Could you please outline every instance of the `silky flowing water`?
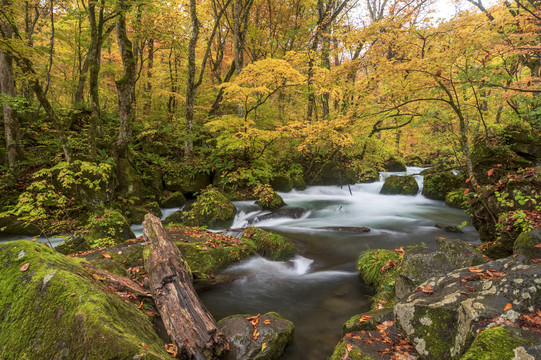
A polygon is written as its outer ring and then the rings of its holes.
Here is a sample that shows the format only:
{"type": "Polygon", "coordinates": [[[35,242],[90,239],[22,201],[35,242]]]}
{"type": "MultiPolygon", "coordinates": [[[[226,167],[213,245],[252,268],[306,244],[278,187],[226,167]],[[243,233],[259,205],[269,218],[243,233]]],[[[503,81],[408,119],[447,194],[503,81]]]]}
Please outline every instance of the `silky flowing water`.
{"type": "MultiPolygon", "coordinates": [[[[361,281],[356,270],[356,261],[361,252],[368,249],[383,248],[393,249],[398,247],[424,243],[428,247],[435,248],[435,239],[442,236],[462,239],[472,243],[479,243],[477,232],[470,226],[464,226],[462,234],[450,234],[436,228],[435,224],[458,225],[469,218],[462,210],[449,207],[442,201],[429,200],[420,194],[415,196],[379,195],[384,178],[392,174],[401,175],[405,173],[382,173],[380,182],[347,186],[312,186],[303,191],[294,190],[288,193],[280,193],[288,207],[303,208],[307,211],[299,218],[279,217],[257,222],[258,217],[270,212],[264,212],[252,201],[234,202],[239,211],[231,228],[242,228],[251,225],[282,234],[292,239],[298,247],[296,255],[288,261],[280,262],[270,261],[260,257],[252,258],[223,271],[238,276],[236,280],[200,294],[204,303],[216,319],[235,314],[255,314],[275,311],[293,322],[296,326],[294,341],[286,350],[283,359],[312,360],[326,359],[331,354],[341,335],[342,324],[353,315],[368,311],[373,290],[361,281]],[[369,227],[372,231],[365,233],[355,233],[320,229],[324,227],[369,227]]],[[[131,226],[137,236],[142,234],[142,225],[131,226]]],[[[408,168],[407,174],[417,174],[422,168],[408,168]]],[[[13,236],[0,239],[4,241],[30,237],[13,236]]],[[[63,241],[63,238],[52,238],[53,247],[63,241]]],[[[162,209],[165,217],[178,209],[162,209]]],[[[422,188],[422,176],[416,175],[417,182],[422,188]]],[[[36,241],[47,242],[43,237],[36,241]]]]}
{"type": "MultiPolygon", "coordinates": [[[[384,179],[387,175],[400,173],[382,173],[382,180],[374,183],[348,186],[312,186],[303,191],[280,193],[288,207],[302,207],[308,211],[298,219],[284,217],[252,222],[264,213],[251,201],[235,202],[239,211],[232,228],[246,227],[250,222],[254,226],[280,233],[294,240],[298,247],[298,252],[290,261],[276,262],[257,257],[228,268],[224,272],[239,275],[236,281],[223,285],[201,294],[202,300],[216,319],[238,313],[255,314],[275,311],[293,322],[296,326],[294,341],[287,349],[282,359],[325,359],[332,354],[334,347],[340,339],[342,324],[353,315],[368,311],[373,290],[361,281],[356,270],[356,261],[361,252],[368,249],[383,248],[393,249],[402,246],[425,243],[427,247],[435,247],[435,239],[442,236],[458,238],[474,243],[478,243],[478,235],[470,225],[463,228],[464,234],[448,234],[437,228],[434,224],[459,225],[469,217],[462,211],[448,206],[443,202],[430,200],[423,196],[379,195],[384,179]],[[367,233],[357,233],[325,230],[321,227],[368,227],[372,230],[367,233]]],[[[408,168],[408,174],[417,174],[422,168],[408,168]]],[[[416,175],[417,182],[422,186],[422,176],[416,175]]]]}

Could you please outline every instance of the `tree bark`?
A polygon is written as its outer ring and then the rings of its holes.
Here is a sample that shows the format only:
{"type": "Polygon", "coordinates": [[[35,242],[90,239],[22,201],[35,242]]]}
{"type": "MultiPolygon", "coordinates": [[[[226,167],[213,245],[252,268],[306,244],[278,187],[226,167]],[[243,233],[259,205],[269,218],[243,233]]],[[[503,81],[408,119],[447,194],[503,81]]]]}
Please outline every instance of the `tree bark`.
{"type": "Polygon", "coordinates": [[[138,284],[125,276],[121,276],[113,274],[105,270],[97,268],[89,263],[83,262],[81,264],[84,268],[88,269],[90,273],[100,276],[104,277],[106,282],[108,286],[112,287],[115,291],[124,292],[128,292],[134,294],[138,298],[150,298],[152,297],[149,291],[148,291],[138,284]]]}
{"type": "Polygon", "coordinates": [[[116,85],[118,94],[118,100],[120,124],[118,136],[114,146],[114,151],[116,159],[128,159],[128,147],[131,140],[133,130],[132,127],[134,115],[135,85],[137,75],[136,68],[136,59],[133,52],[132,44],[127,35],[126,20],[125,14],[129,6],[125,0],[119,0],[120,9],[116,23],[117,39],[118,44],[121,55],[124,73],[122,78],[116,81],[116,85]]]}
{"type": "MultiPolygon", "coordinates": [[[[24,156],[18,144],[19,132],[19,124],[17,116],[10,103],[11,99],[15,96],[15,85],[13,73],[13,62],[11,56],[7,53],[0,51],[0,92],[3,98],[3,117],[5,134],[6,148],[8,156],[8,163],[11,168],[15,168],[19,160],[24,156]]],[[[12,32],[10,26],[5,24],[3,20],[0,24],[5,38],[12,38],[12,32]]],[[[10,4],[10,0],[2,0],[1,5],[2,9],[7,9],[10,4]]]]}
{"type": "Polygon", "coordinates": [[[195,54],[199,33],[199,21],[197,17],[196,0],[190,0],[190,12],[192,32],[189,43],[188,52],[188,74],[186,94],[185,119],[185,135],[186,137],[184,146],[186,158],[190,156],[193,150],[193,133],[194,111],[194,105],[196,88],[195,81],[196,63],[195,54]]]}
{"type": "Polygon", "coordinates": [[[191,273],[184,257],[178,248],[168,237],[159,219],[151,214],[147,214],[143,223],[143,233],[145,241],[150,245],[152,251],[145,259],[145,267],[148,273],[148,278],[154,300],[170,338],[179,350],[180,358],[201,360],[214,359],[222,355],[228,346],[226,337],[219,330],[215,321],[196,294],[193,286],[191,273]]]}

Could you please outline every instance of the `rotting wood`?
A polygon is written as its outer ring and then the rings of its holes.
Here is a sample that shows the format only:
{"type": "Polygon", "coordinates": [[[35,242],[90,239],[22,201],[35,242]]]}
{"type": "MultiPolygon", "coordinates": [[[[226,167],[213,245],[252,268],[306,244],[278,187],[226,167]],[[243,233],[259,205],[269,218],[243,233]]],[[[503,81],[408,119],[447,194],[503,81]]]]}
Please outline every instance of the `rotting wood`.
{"type": "Polygon", "coordinates": [[[113,288],[117,291],[124,291],[132,293],[139,298],[152,298],[151,293],[138,284],[126,277],[113,274],[105,270],[96,267],[83,261],[82,266],[87,269],[93,274],[104,277],[107,284],[113,288]]]}
{"type": "Polygon", "coordinates": [[[154,300],[170,338],[179,350],[178,357],[184,359],[204,360],[209,359],[218,359],[228,347],[227,339],[218,328],[215,321],[197,295],[193,287],[191,273],[186,261],[180,250],[169,238],[159,219],[151,214],[147,214],[143,223],[143,231],[144,239],[151,248],[151,252],[145,259],[145,267],[148,274],[148,278],[154,300]]]}

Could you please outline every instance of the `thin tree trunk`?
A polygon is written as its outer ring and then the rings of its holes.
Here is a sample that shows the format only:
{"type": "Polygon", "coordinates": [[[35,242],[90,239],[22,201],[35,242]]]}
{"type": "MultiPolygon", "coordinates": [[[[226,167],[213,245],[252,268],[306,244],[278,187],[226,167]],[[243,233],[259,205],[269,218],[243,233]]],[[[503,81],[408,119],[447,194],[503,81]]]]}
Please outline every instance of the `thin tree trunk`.
{"type": "Polygon", "coordinates": [[[186,94],[185,119],[185,127],[186,137],[184,146],[185,152],[184,156],[188,157],[191,156],[193,149],[193,132],[194,112],[195,90],[196,92],[195,77],[196,66],[195,59],[195,54],[199,33],[199,21],[197,17],[196,0],[190,0],[190,12],[192,31],[189,43],[188,52],[188,74],[186,94]]]}

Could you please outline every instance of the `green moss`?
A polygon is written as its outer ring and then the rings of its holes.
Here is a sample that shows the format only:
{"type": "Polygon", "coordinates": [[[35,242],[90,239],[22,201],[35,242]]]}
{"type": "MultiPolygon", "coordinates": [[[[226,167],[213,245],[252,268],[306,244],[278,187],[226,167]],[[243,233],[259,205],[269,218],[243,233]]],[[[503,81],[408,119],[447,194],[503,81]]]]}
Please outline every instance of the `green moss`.
{"type": "Polygon", "coordinates": [[[143,313],[137,310],[135,304],[127,303],[115,294],[111,294],[103,290],[98,283],[88,276],[78,262],[55,252],[44,245],[27,241],[16,241],[3,244],[0,248],[0,352],[2,359],[49,359],[58,358],[81,359],[133,359],[136,355],[149,359],[163,359],[168,357],[163,348],[163,344],[156,334],[150,321],[143,313]],[[23,272],[19,270],[24,263],[29,263],[28,269],[23,272]],[[143,347],[143,343],[147,346],[148,350],[143,347]]]}
{"type": "Polygon", "coordinates": [[[106,209],[102,214],[97,214],[91,217],[90,221],[90,229],[88,233],[85,237],[88,242],[92,245],[99,246],[108,246],[120,243],[129,239],[136,238],[126,219],[118,210],[106,209]]]}
{"type": "Polygon", "coordinates": [[[466,353],[462,356],[461,360],[493,360],[491,359],[507,360],[514,359],[515,355],[513,350],[519,346],[532,344],[533,341],[516,336],[505,327],[494,327],[482,331],[476,338],[466,353]]]}
{"type": "Polygon", "coordinates": [[[280,195],[273,191],[271,196],[267,197],[262,197],[260,196],[256,203],[257,204],[261,206],[263,210],[267,210],[274,211],[285,205],[284,201],[280,195]]]}
{"type": "Polygon", "coordinates": [[[453,207],[465,209],[467,207],[466,198],[464,194],[465,188],[458,188],[460,189],[453,190],[447,193],[445,197],[445,203],[448,205],[453,207]]]}
{"type": "Polygon", "coordinates": [[[415,337],[425,340],[424,347],[433,359],[441,359],[448,358],[451,350],[454,346],[456,333],[447,325],[456,323],[457,319],[455,318],[456,312],[443,307],[417,307],[414,318],[411,325],[415,328],[415,337]]]}
{"type": "Polygon", "coordinates": [[[340,360],[344,359],[357,360],[375,360],[370,356],[362,354],[362,351],[356,346],[352,344],[352,351],[347,351],[348,355],[346,358],[346,343],[343,338],[335,348],[335,349],[329,360],[340,360]]]}
{"type": "Polygon", "coordinates": [[[232,222],[236,213],[236,208],[222,193],[215,188],[209,187],[203,191],[192,205],[190,210],[185,215],[185,221],[186,225],[193,226],[226,227],[229,226],[232,222]]]}
{"type": "Polygon", "coordinates": [[[165,208],[170,208],[179,207],[183,206],[186,202],[186,199],[183,193],[179,191],[175,192],[174,192],[168,196],[163,198],[161,201],[161,205],[165,208]]]}
{"type": "Polygon", "coordinates": [[[275,191],[285,192],[289,192],[293,189],[294,185],[294,183],[292,179],[288,176],[284,175],[277,175],[272,179],[270,183],[272,187],[275,191]]]}
{"type": "Polygon", "coordinates": [[[530,258],[537,258],[541,257],[541,248],[534,247],[540,243],[541,243],[541,230],[535,230],[533,231],[522,232],[515,241],[513,249],[515,254],[516,253],[522,254],[530,258]]]}
{"type": "Polygon", "coordinates": [[[415,195],[419,192],[419,187],[414,177],[410,175],[403,176],[392,175],[386,178],[383,186],[380,192],[381,194],[404,195],[415,195]]]}
{"type": "Polygon", "coordinates": [[[458,188],[462,185],[461,178],[458,176],[454,175],[452,171],[446,171],[444,172],[438,172],[425,175],[424,180],[422,193],[425,197],[436,200],[445,200],[448,193],[458,188]]]}
{"type": "Polygon", "coordinates": [[[245,231],[242,237],[243,240],[252,240],[256,245],[257,251],[260,255],[273,260],[285,260],[292,256],[295,252],[297,250],[295,245],[292,241],[281,235],[263,230],[255,227],[248,227],[245,231]]]}
{"type": "Polygon", "coordinates": [[[390,307],[394,305],[395,285],[395,281],[398,275],[402,260],[396,251],[384,249],[364,251],[359,257],[357,265],[360,277],[368,284],[376,287],[376,293],[373,298],[373,308],[377,307],[379,303],[384,307],[390,307]]]}
{"type": "Polygon", "coordinates": [[[381,323],[387,321],[393,320],[394,316],[393,309],[391,308],[384,308],[384,309],[369,311],[370,312],[355,315],[345,322],[342,329],[342,335],[356,331],[372,331],[377,330],[376,324],[381,323]],[[370,319],[366,319],[361,322],[361,318],[366,315],[370,315],[370,319]]]}

